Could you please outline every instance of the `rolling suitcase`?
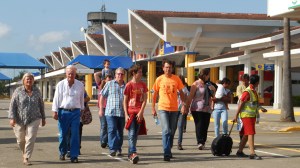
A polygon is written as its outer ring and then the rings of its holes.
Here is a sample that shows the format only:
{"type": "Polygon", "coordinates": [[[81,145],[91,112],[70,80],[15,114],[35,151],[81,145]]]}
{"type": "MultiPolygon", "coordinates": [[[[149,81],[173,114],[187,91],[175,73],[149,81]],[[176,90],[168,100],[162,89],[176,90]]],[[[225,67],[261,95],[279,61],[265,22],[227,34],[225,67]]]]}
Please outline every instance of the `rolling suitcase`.
{"type": "Polygon", "coordinates": [[[226,155],[224,156],[229,156],[231,152],[233,143],[232,138],[230,136],[232,130],[234,125],[234,123],[233,123],[229,132],[229,134],[222,134],[215,138],[212,142],[211,147],[211,151],[214,156],[221,156],[226,155]]]}

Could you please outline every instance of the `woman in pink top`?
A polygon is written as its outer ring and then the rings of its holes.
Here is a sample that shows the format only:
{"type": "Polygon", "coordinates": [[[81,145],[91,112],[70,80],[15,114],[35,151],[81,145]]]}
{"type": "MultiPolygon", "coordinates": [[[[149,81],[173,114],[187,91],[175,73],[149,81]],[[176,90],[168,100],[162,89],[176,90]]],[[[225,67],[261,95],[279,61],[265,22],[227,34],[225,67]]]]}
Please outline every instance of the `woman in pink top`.
{"type": "Polygon", "coordinates": [[[210,121],[211,113],[211,108],[210,104],[211,100],[211,92],[215,92],[215,87],[211,85],[208,81],[209,81],[209,69],[202,69],[199,74],[198,77],[199,79],[194,82],[191,87],[190,94],[188,97],[187,104],[187,108],[191,107],[190,108],[194,120],[196,132],[196,136],[198,148],[199,150],[203,150],[205,146],[205,143],[207,139],[207,133],[210,121]]]}

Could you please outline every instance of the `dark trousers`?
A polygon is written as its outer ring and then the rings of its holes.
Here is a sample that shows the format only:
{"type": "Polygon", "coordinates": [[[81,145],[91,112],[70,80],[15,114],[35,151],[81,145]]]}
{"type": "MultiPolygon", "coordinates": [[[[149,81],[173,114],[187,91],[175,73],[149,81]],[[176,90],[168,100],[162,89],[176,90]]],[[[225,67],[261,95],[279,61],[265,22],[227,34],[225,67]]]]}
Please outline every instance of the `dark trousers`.
{"type": "Polygon", "coordinates": [[[207,141],[207,137],[208,127],[209,127],[211,114],[207,112],[191,111],[193,112],[191,112],[194,119],[195,126],[195,130],[196,134],[197,144],[201,144],[205,145],[206,139],[207,141]]]}

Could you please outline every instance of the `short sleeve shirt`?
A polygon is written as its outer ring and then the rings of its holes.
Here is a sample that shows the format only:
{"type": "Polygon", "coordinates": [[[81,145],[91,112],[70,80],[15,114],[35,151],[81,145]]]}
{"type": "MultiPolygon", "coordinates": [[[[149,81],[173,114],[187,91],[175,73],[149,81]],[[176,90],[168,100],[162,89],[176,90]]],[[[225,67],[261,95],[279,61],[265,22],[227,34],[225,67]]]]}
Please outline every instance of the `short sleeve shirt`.
{"type": "Polygon", "coordinates": [[[153,89],[154,91],[159,93],[159,99],[158,106],[158,110],[161,110],[178,112],[177,93],[177,91],[181,90],[185,87],[184,86],[180,79],[177,75],[173,75],[172,73],[171,77],[167,77],[163,74],[157,78],[154,84],[153,89]]]}
{"type": "Polygon", "coordinates": [[[128,82],[125,87],[124,94],[124,95],[128,96],[129,101],[128,102],[128,111],[129,113],[133,112],[134,113],[138,113],[141,107],[142,107],[142,103],[144,102],[144,97],[143,95],[148,92],[148,89],[145,83],[143,82],[133,83],[135,82],[128,82]]]}

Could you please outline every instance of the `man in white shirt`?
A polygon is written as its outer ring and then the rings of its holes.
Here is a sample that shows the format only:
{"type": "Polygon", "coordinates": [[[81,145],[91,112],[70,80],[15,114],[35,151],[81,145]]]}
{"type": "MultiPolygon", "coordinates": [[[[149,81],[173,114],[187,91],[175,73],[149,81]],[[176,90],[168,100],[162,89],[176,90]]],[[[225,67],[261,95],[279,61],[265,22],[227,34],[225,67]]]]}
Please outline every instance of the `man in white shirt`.
{"type": "Polygon", "coordinates": [[[58,126],[60,135],[59,136],[59,149],[60,155],[59,160],[65,160],[65,156],[67,152],[67,144],[68,134],[70,130],[72,132],[70,142],[71,146],[70,147],[70,158],[72,163],[78,163],[78,157],[80,148],[79,141],[79,133],[80,115],[80,111],[84,109],[84,87],[83,83],[75,79],[77,69],[74,65],[70,65],[66,67],[66,79],[59,82],[56,86],[52,107],[53,114],[53,118],[58,121],[58,126]]]}

